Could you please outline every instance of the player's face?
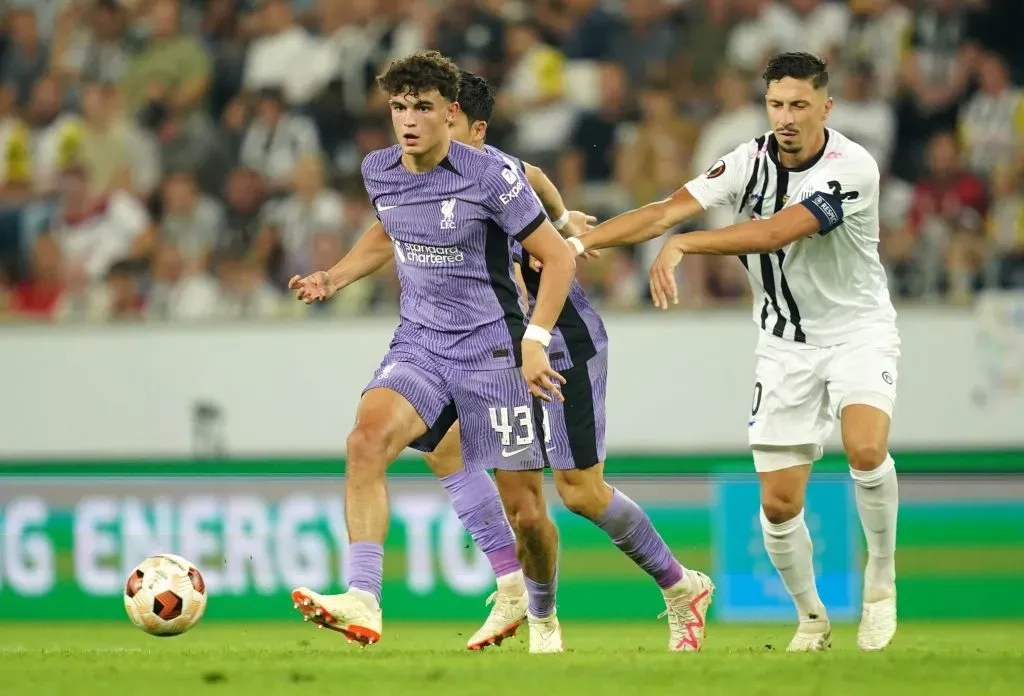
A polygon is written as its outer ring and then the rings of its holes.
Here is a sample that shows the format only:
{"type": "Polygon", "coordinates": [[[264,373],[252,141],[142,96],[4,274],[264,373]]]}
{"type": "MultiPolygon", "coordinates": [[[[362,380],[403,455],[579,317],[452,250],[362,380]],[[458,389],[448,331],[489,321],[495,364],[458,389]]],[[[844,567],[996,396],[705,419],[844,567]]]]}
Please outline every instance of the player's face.
{"type": "Polygon", "coordinates": [[[486,121],[475,121],[471,122],[465,113],[459,110],[455,114],[449,132],[452,139],[479,149],[483,147],[486,136],[486,121]]]}
{"type": "Polygon", "coordinates": [[[419,155],[433,150],[449,138],[448,129],[457,109],[457,105],[445,100],[436,89],[418,94],[407,93],[390,96],[389,105],[395,134],[405,154],[419,155]]]}
{"type": "Polygon", "coordinates": [[[810,81],[787,77],[769,84],[766,96],[767,114],[781,151],[793,154],[800,153],[809,142],[816,141],[831,108],[832,101],[824,88],[816,90],[810,81]]]}

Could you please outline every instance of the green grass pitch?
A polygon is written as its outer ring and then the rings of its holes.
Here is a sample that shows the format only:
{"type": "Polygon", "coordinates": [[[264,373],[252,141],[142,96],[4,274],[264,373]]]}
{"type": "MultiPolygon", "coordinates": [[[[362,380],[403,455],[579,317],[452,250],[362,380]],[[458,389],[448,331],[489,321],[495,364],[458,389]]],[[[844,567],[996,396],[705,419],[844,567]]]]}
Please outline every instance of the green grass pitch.
{"type": "Polygon", "coordinates": [[[518,638],[479,654],[461,649],[471,625],[389,623],[382,643],[364,649],[347,643],[340,635],[302,623],[207,623],[182,636],[163,640],[145,635],[126,622],[96,624],[0,623],[0,677],[4,693],[19,696],[125,694],[145,696],[178,695],[378,694],[399,695],[405,691],[418,696],[518,693],[576,696],[631,696],[708,694],[790,696],[812,694],[872,696],[907,693],[965,695],[1018,694],[1024,681],[1024,622],[903,623],[892,646],[882,654],[861,654],[854,646],[854,626],[835,627],[832,652],[818,655],[790,655],[783,652],[793,627],[786,625],[741,626],[712,624],[702,654],[669,654],[664,650],[667,630],[662,621],[640,623],[563,623],[566,654],[530,656],[526,651],[525,627],[518,638]]]}

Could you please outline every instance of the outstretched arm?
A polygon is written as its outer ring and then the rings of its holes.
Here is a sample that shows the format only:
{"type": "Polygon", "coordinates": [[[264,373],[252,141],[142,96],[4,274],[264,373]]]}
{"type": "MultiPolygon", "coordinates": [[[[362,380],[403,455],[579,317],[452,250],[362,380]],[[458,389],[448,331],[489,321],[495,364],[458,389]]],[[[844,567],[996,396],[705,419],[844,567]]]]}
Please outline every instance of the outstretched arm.
{"type": "Polygon", "coordinates": [[[296,291],[297,299],[309,304],[316,300],[327,300],[340,290],[380,269],[392,258],[394,253],[391,241],[379,220],[362,235],[350,251],[337,263],[327,271],[317,271],[303,278],[295,276],[289,281],[288,288],[296,291]]]}
{"type": "Polygon", "coordinates": [[[385,231],[382,224],[378,221],[361,236],[349,252],[327,272],[331,280],[339,290],[377,271],[394,258],[394,252],[391,240],[385,231]]]}
{"type": "Polygon", "coordinates": [[[573,242],[579,252],[616,246],[639,244],[662,235],[675,226],[702,213],[704,208],[685,187],[676,191],[670,197],[621,214],[603,223],[584,233],[573,242]]]}
{"type": "Polygon", "coordinates": [[[692,232],[675,237],[669,241],[685,254],[722,255],[741,255],[773,252],[803,237],[807,237],[824,229],[822,222],[805,205],[797,205],[785,209],[768,219],[743,222],[717,230],[692,232]]]}

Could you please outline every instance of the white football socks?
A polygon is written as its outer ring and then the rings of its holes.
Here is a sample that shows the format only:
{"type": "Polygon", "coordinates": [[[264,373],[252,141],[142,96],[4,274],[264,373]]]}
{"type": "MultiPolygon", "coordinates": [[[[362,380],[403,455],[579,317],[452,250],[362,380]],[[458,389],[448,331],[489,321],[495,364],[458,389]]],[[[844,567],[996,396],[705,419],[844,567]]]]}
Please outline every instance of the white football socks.
{"type": "Polygon", "coordinates": [[[825,610],[816,589],[813,565],[813,549],[810,534],[805,522],[803,509],[795,518],[779,524],[773,524],[767,519],[762,508],[760,515],[764,544],[769,557],[779,574],[786,589],[792,596],[801,620],[815,620],[825,618],[825,610]]]}
{"type": "Polygon", "coordinates": [[[864,579],[864,596],[866,601],[873,601],[892,595],[895,591],[895,553],[898,507],[898,485],[894,462],[890,454],[879,467],[870,471],[849,470],[855,483],[856,503],[867,543],[868,557],[864,579]]]}

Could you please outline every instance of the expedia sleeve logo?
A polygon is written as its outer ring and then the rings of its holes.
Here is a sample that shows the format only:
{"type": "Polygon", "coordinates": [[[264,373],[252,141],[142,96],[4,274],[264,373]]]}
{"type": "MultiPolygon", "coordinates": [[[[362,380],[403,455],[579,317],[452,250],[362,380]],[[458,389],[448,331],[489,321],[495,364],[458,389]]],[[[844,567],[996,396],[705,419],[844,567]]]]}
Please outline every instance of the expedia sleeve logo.
{"type": "Polygon", "coordinates": [[[507,206],[513,200],[518,197],[525,187],[524,183],[515,173],[508,169],[504,169],[501,174],[505,180],[513,186],[507,193],[498,195],[502,204],[507,206]]]}

